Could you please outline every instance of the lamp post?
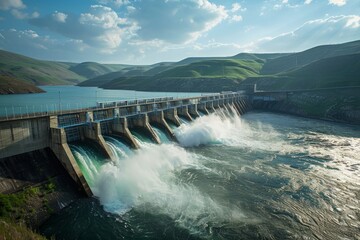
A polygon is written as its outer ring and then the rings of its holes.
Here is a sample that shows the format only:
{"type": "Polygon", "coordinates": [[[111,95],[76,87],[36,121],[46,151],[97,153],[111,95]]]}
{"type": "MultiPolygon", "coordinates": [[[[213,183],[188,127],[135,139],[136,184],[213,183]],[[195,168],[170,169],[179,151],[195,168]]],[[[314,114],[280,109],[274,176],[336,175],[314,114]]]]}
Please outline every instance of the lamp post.
{"type": "Polygon", "coordinates": [[[58,94],[59,92],[59,110],[61,113],[61,93],[59,90],[58,94]]]}

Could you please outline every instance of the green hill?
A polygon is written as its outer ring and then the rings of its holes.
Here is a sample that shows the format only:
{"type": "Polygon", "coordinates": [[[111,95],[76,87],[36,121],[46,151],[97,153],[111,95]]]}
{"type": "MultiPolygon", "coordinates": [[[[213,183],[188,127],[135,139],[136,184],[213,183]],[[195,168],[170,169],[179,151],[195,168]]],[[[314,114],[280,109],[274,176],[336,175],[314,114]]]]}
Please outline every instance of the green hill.
{"type": "Polygon", "coordinates": [[[290,90],[305,89],[328,88],[337,87],[360,86],[360,54],[352,54],[350,55],[340,56],[322,59],[295,70],[271,76],[260,76],[246,79],[242,84],[257,84],[257,88],[261,90],[290,90]]]}
{"type": "Polygon", "coordinates": [[[254,76],[258,74],[264,62],[265,61],[259,60],[243,60],[226,59],[222,60],[208,60],[197,62],[192,63],[188,65],[176,67],[162,72],[154,76],[154,78],[193,78],[223,78],[221,77],[244,79],[250,76],[254,76]]]}
{"type": "Polygon", "coordinates": [[[315,47],[299,53],[296,53],[282,57],[277,58],[268,60],[262,69],[261,73],[266,75],[267,74],[274,74],[291,70],[301,67],[321,59],[338,56],[352,54],[356,53],[360,53],[360,41],[347,42],[349,43],[330,45],[326,45],[315,47]]]}
{"type": "Polygon", "coordinates": [[[108,64],[101,64],[94,62],[85,62],[78,64],[71,67],[68,69],[76,73],[81,76],[85,77],[87,79],[93,78],[102,75],[117,71],[119,71],[127,67],[128,66],[124,65],[119,64],[119,65],[112,64],[106,65],[108,64]]]}
{"type": "Polygon", "coordinates": [[[85,78],[69,70],[72,64],[68,63],[45,61],[38,60],[27,57],[9,52],[0,50],[0,73],[4,75],[12,76],[13,77],[35,85],[65,85],[74,84],[85,80],[85,78]]]}
{"type": "Polygon", "coordinates": [[[130,65],[124,68],[119,71],[109,73],[95,77],[78,84],[80,86],[100,86],[109,82],[117,78],[124,77],[145,76],[152,76],[170,68],[171,68],[173,63],[167,62],[161,62],[163,63],[152,64],[154,65],[132,66],[130,65]]]}
{"type": "Polygon", "coordinates": [[[37,87],[32,84],[22,81],[13,77],[4,75],[0,75],[0,94],[4,94],[23,93],[39,93],[44,92],[43,90],[37,87]]]}
{"type": "Polygon", "coordinates": [[[275,59],[281,57],[287,56],[291,54],[289,53],[265,53],[261,54],[253,53],[240,53],[230,58],[236,59],[247,60],[257,60],[261,59],[264,60],[275,59]]]}
{"type": "Polygon", "coordinates": [[[161,72],[153,76],[120,77],[102,85],[99,87],[111,89],[128,89],[154,91],[186,91],[207,92],[223,90],[233,90],[235,85],[237,87],[242,80],[252,76],[257,76],[264,62],[263,60],[245,60],[225,59],[223,60],[208,60],[192,63],[188,65],[175,67],[161,72]]]}

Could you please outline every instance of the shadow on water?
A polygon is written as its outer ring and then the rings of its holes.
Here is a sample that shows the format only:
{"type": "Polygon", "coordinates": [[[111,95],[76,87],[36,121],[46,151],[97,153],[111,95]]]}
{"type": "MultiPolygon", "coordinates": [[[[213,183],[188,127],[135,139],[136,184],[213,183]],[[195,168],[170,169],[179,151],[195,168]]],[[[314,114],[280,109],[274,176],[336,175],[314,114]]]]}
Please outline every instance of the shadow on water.
{"type": "Polygon", "coordinates": [[[112,239],[162,239],[201,239],[193,235],[187,230],[182,228],[176,227],[176,223],[169,217],[165,215],[154,215],[149,213],[139,212],[133,210],[121,216],[104,211],[98,200],[94,198],[82,199],[62,210],[61,215],[56,214],[50,219],[42,225],[39,232],[50,238],[56,235],[56,239],[112,239]]]}

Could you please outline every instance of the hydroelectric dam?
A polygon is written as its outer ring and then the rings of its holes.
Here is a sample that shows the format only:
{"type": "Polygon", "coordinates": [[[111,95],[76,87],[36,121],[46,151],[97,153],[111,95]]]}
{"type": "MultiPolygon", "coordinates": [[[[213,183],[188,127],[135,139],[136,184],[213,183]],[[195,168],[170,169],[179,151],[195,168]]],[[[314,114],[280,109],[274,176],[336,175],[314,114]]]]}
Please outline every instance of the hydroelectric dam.
{"type": "Polygon", "coordinates": [[[120,138],[130,146],[135,149],[139,148],[139,144],[135,139],[132,132],[133,128],[140,131],[151,138],[153,142],[160,144],[162,140],[152,126],[157,126],[173,140],[177,140],[170,125],[180,126],[181,121],[190,121],[201,116],[214,112],[219,108],[229,112],[235,110],[236,114],[240,115],[251,109],[251,101],[249,95],[239,92],[222,92],[224,93],[187,98],[176,98],[170,97],[111,102],[100,102],[96,107],[84,109],[16,115],[0,119],[0,193],[7,193],[15,192],[29,186],[49,180],[59,173],[61,166],[76,183],[79,189],[88,196],[93,195],[88,183],[69,145],[73,142],[90,142],[98,147],[108,161],[115,161],[115,156],[105,141],[103,135],[116,136],[120,138]],[[50,154],[53,161],[44,161],[50,154]]]}

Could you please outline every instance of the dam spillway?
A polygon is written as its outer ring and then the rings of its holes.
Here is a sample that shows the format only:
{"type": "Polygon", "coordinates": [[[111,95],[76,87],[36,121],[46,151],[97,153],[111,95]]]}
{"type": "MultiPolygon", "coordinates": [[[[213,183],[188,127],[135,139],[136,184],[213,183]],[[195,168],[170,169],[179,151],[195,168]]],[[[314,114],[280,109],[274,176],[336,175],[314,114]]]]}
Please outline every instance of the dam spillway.
{"type": "MultiPolygon", "coordinates": [[[[225,93],[187,98],[174,98],[170,97],[113,102],[100,102],[97,107],[78,110],[71,110],[64,112],[44,113],[15,117],[8,119],[1,119],[0,124],[0,159],[5,159],[17,155],[43,149],[50,149],[71,177],[88,196],[92,195],[89,185],[74,155],[74,148],[70,143],[81,141],[91,141],[100,148],[102,153],[108,161],[114,161],[116,157],[102,135],[117,136],[124,140],[128,145],[135,149],[139,148],[139,144],[132,134],[131,129],[140,129],[156,143],[162,143],[159,135],[151,125],[157,125],[166,132],[170,139],[177,140],[170,125],[180,126],[181,118],[190,121],[204,114],[214,113],[215,109],[227,109],[227,107],[234,107],[238,113],[244,113],[249,105],[249,100],[247,96],[240,93],[227,92],[225,93]]],[[[10,184],[2,184],[1,192],[11,192],[24,185],[14,182],[10,184]]],[[[11,176],[7,180],[11,182],[11,176]]],[[[13,175],[5,173],[4,175],[13,175]]]]}

